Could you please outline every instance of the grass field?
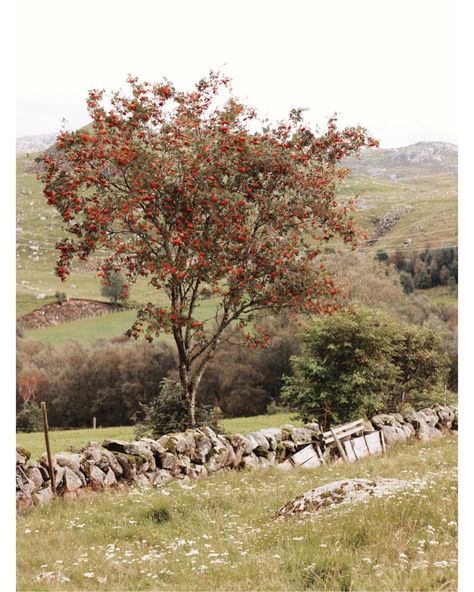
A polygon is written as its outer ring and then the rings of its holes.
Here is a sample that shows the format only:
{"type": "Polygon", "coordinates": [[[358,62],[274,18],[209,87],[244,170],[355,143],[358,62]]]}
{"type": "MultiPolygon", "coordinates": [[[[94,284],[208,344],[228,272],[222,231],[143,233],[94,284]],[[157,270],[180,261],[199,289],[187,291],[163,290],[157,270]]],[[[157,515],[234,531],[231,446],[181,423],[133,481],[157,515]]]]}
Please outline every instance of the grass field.
{"type": "MultiPolygon", "coordinates": [[[[61,452],[79,448],[89,441],[101,442],[105,439],[110,438],[125,440],[134,440],[134,429],[132,425],[124,427],[117,427],[90,429],[66,430],[51,430],[50,435],[50,440],[53,453],[61,452]]],[[[293,419],[291,413],[276,413],[278,414],[226,419],[221,420],[222,428],[230,433],[240,433],[244,434],[268,427],[278,427],[287,423],[291,423],[296,426],[302,426],[301,422],[293,419]]],[[[25,448],[31,452],[31,459],[38,459],[45,450],[43,431],[31,433],[17,433],[17,445],[25,448]]]]}
{"type": "Polygon", "coordinates": [[[237,472],[228,472],[196,482],[173,481],[164,488],[126,488],[73,501],[59,499],[50,504],[19,515],[17,521],[17,589],[23,591],[78,590],[207,590],[258,590],[407,591],[456,591],[457,553],[457,475],[456,464],[457,438],[451,436],[424,444],[413,442],[389,451],[388,456],[362,460],[357,463],[310,470],[237,472]],[[345,477],[375,478],[380,477],[402,478],[416,483],[415,487],[363,503],[330,508],[313,520],[290,519],[275,523],[271,516],[288,500],[313,488],[345,477]]]}

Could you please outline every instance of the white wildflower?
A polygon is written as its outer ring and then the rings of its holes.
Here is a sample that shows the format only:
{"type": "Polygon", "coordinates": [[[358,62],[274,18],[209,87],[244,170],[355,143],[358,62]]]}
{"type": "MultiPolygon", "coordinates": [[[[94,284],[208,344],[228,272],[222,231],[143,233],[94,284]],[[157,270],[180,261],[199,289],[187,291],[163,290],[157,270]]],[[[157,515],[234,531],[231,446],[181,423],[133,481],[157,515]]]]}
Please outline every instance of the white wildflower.
{"type": "Polygon", "coordinates": [[[83,577],[89,578],[93,578],[94,576],[94,572],[85,572],[83,575],[83,577]]]}

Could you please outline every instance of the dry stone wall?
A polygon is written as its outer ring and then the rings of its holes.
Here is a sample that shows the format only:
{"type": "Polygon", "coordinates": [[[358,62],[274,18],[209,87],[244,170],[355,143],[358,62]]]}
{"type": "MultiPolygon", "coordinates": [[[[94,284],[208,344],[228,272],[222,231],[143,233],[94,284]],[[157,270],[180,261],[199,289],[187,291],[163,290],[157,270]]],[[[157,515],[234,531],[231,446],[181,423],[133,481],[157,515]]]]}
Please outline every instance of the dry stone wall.
{"type": "MultiPolygon", "coordinates": [[[[312,423],[300,428],[289,425],[261,430],[247,434],[217,434],[208,427],[165,435],[156,440],[145,438],[135,441],[105,440],[101,445],[92,441],[76,453],[63,452],[53,455],[53,465],[58,496],[75,497],[88,490],[101,490],[115,486],[119,483],[128,484],[164,485],[173,479],[199,479],[223,470],[258,469],[283,463],[297,452],[310,444],[318,444],[327,463],[342,461],[336,447],[324,447],[323,434],[318,424],[312,423]]],[[[452,430],[457,430],[457,408],[435,405],[417,412],[380,414],[364,422],[360,432],[353,434],[352,439],[382,429],[388,448],[413,438],[424,441],[441,437],[452,430]]],[[[34,462],[30,462],[30,452],[17,447],[16,460],[16,496],[18,509],[49,502],[53,498],[46,454],[34,462]]]]}

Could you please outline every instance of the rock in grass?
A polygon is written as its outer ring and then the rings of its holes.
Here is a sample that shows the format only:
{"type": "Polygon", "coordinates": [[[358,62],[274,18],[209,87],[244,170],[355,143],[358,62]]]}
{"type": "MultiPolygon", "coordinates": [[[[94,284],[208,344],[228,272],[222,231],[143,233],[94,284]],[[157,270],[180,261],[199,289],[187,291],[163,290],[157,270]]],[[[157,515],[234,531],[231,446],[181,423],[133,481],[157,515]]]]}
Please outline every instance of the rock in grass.
{"type": "Polygon", "coordinates": [[[330,507],[338,505],[359,502],[371,496],[377,497],[411,486],[410,482],[394,479],[350,479],[340,480],[321,486],[295,498],[284,505],[275,513],[274,518],[282,518],[299,515],[301,516],[317,514],[321,511],[330,507]]]}

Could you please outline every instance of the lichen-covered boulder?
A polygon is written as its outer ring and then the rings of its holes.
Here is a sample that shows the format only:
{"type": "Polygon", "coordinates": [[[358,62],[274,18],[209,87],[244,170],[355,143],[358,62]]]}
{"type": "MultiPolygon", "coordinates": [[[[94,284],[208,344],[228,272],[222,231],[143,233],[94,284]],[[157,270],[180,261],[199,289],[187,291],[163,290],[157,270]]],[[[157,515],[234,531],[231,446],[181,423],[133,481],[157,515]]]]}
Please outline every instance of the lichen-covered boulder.
{"type": "Polygon", "coordinates": [[[213,442],[213,446],[207,456],[206,461],[204,464],[208,473],[213,473],[226,466],[227,461],[229,452],[227,446],[216,438],[216,442],[213,442]]]}
{"type": "Polygon", "coordinates": [[[288,452],[288,456],[296,451],[296,444],[291,440],[283,440],[282,443],[285,447],[288,452]]]}
{"type": "Polygon", "coordinates": [[[366,420],[364,420],[362,424],[363,432],[364,434],[368,434],[372,433],[377,430],[376,429],[370,421],[366,420]]]}
{"type": "Polygon", "coordinates": [[[140,441],[144,442],[149,445],[150,450],[155,457],[160,456],[166,452],[166,450],[158,441],[151,438],[144,437],[139,440],[140,441]]]}
{"type": "Polygon", "coordinates": [[[63,478],[61,482],[57,485],[64,492],[69,492],[74,491],[80,488],[85,484],[73,469],[68,466],[63,467],[65,470],[63,478]]]}
{"type": "Polygon", "coordinates": [[[292,438],[297,447],[300,448],[309,444],[313,441],[313,431],[305,428],[295,428],[292,434],[292,438]]]}
{"type": "Polygon", "coordinates": [[[193,464],[190,468],[188,474],[188,476],[192,479],[199,479],[207,477],[208,473],[206,468],[204,465],[198,464],[193,464]]]}
{"type": "Polygon", "coordinates": [[[91,464],[88,475],[87,475],[89,482],[93,488],[101,489],[105,483],[106,476],[103,471],[96,466],[91,464]]]}
{"type": "Polygon", "coordinates": [[[390,447],[394,446],[394,445],[406,442],[407,438],[402,428],[398,426],[386,425],[382,425],[381,429],[383,433],[386,445],[390,447]]]}
{"type": "Polygon", "coordinates": [[[34,483],[36,489],[41,488],[45,480],[43,477],[43,474],[36,464],[26,468],[26,474],[28,478],[34,483]]]}
{"type": "Polygon", "coordinates": [[[44,505],[52,501],[53,497],[51,485],[49,484],[32,494],[32,500],[35,505],[44,505]]]}
{"type": "Polygon", "coordinates": [[[239,434],[234,434],[225,439],[231,444],[234,452],[234,458],[233,465],[235,469],[240,466],[242,462],[242,458],[244,454],[252,452],[252,449],[249,450],[249,441],[246,437],[239,434]]]}
{"type": "MultiPolygon", "coordinates": [[[[400,422],[391,414],[378,414],[369,419],[376,429],[380,430],[384,426],[399,426],[400,422]]],[[[403,421],[403,416],[402,419],[403,421]]]]}
{"type": "Polygon", "coordinates": [[[426,408],[419,411],[418,411],[417,415],[423,415],[425,419],[426,423],[432,427],[436,427],[439,421],[439,418],[437,414],[433,409],[429,408],[426,408]]]}
{"type": "Polygon", "coordinates": [[[161,468],[169,471],[174,474],[179,471],[178,466],[178,460],[176,455],[170,452],[165,452],[160,458],[161,464],[161,468]]]}
{"type": "Polygon", "coordinates": [[[80,452],[85,460],[89,460],[95,463],[99,463],[101,459],[102,454],[102,450],[97,442],[90,442],[80,450],[80,452]]]}
{"type": "Polygon", "coordinates": [[[137,475],[137,460],[139,457],[120,452],[116,452],[115,456],[122,469],[122,478],[129,482],[135,480],[137,475]]]}
{"type": "Polygon", "coordinates": [[[54,455],[55,460],[58,465],[62,467],[67,467],[72,470],[76,474],[80,472],[80,465],[84,457],[83,455],[75,453],[66,453],[62,452],[54,455]]]}
{"type": "Polygon", "coordinates": [[[117,481],[116,476],[112,468],[109,468],[106,474],[105,473],[104,485],[109,487],[117,484],[117,481]]]}
{"type": "Polygon", "coordinates": [[[31,456],[31,452],[28,450],[22,447],[16,447],[16,465],[26,465],[31,456]]]}
{"type": "Polygon", "coordinates": [[[404,432],[407,439],[409,439],[415,436],[415,430],[414,426],[410,423],[405,423],[400,426],[401,428],[404,432]]]}
{"type": "Polygon", "coordinates": [[[106,475],[110,469],[113,471],[116,477],[120,477],[123,473],[122,467],[113,452],[105,449],[102,452],[101,458],[97,465],[106,475]]]}
{"type": "Polygon", "coordinates": [[[304,428],[309,430],[315,433],[316,435],[320,435],[322,432],[320,427],[318,423],[312,422],[313,423],[308,423],[303,426],[304,428]]]}
{"type": "Polygon", "coordinates": [[[269,451],[269,452],[266,457],[266,459],[270,466],[271,465],[276,464],[276,455],[277,457],[276,451],[269,451]]]}
{"type": "Polygon", "coordinates": [[[270,444],[267,438],[260,432],[252,432],[246,435],[248,439],[250,437],[257,442],[257,446],[253,451],[258,455],[263,455],[267,453],[270,449],[270,444]]]}
{"type": "Polygon", "coordinates": [[[244,455],[242,459],[243,465],[244,468],[247,469],[252,470],[260,467],[259,458],[253,452],[248,455],[244,455]]]}
{"type": "Polygon", "coordinates": [[[140,457],[145,461],[149,463],[153,462],[154,457],[149,443],[143,440],[127,442],[119,440],[105,440],[103,443],[103,447],[112,452],[118,452],[139,457],[140,457]]]}
{"type": "Polygon", "coordinates": [[[154,476],[152,477],[154,478],[149,481],[154,485],[159,486],[164,485],[173,479],[171,472],[165,469],[158,469],[158,470],[154,472],[154,476]]]}
{"type": "Polygon", "coordinates": [[[206,458],[210,451],[212,447],[212,443],[210,437],[205,433],[198,429],[195,432],[194,442],[195,442],[194,450],[190,457],[193,463],[203,464],[206,462],[206,458]]]}

